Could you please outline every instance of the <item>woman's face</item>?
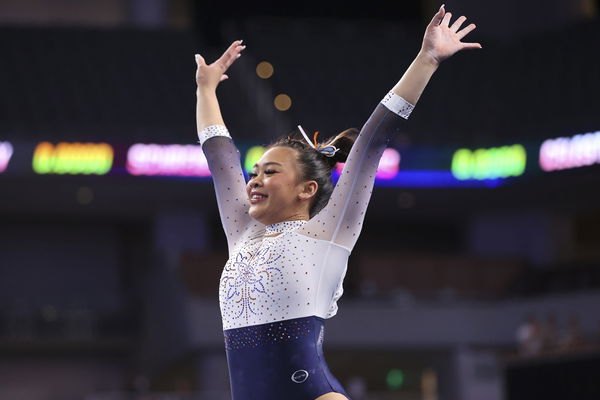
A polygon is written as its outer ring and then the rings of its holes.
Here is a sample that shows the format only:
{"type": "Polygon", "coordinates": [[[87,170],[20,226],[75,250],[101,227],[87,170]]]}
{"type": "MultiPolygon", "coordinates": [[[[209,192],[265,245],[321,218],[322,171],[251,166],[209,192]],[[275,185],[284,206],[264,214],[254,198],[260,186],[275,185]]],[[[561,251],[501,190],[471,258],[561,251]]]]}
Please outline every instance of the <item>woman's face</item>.
{"type": "Polygon", "coordinates": [[[310,199],[316,190],[316,181],[301,182],[296,150],[286,147],[274,147],[265,152],[249,174],[250,178],[246,188],[250,204],[249,216],[266,225],[290,220],[309,219],[309,213],[310,199]]]}

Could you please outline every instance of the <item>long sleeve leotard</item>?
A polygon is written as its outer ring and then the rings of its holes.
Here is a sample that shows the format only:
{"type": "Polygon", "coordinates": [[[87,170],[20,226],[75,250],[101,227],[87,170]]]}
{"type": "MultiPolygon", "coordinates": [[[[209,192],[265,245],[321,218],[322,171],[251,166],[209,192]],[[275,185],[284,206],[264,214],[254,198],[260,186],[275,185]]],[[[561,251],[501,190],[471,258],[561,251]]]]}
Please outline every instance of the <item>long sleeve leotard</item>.
{"type": "Polygon", "coordinates": [[[323,320],[336,314],[349,255],[360,233],[372,190],[380,158],[390,138],[401,126],[412,110],[412,105],[390,92],[376,108],[361,130],[353,146],[328,204],[309,221],[283,222],[265,226],[252,219],[248,214],[249,205],[239,154],[225,127],[212,125],[198,134],[213,177],[220,215],[228,243],[229,259],[222,273],[219,288],[219,297],[229,363],[232,392],[235,400],[284,398],[289,399],[310,400],[330,391],[345,393],[328,371],[322,357],[323,320]],[[268,368],[273,379],[266,380],[264,368],[268,368]],[[282,358],[292,364],[281,366],[282,358]]]}

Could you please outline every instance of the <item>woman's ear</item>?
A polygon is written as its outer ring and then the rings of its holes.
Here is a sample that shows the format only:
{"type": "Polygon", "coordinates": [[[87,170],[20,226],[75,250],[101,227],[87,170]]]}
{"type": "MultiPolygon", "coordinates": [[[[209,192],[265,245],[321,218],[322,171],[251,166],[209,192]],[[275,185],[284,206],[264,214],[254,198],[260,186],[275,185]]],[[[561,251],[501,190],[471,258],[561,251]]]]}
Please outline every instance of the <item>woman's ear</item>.
{"type": "Polygon", "coordinates": [[[298,195],[301,200],[306,200],[311,198],[314,197],[318,189],[318,183],[315,181],[307,181],[302,183],[301,191],[298,195]]]}

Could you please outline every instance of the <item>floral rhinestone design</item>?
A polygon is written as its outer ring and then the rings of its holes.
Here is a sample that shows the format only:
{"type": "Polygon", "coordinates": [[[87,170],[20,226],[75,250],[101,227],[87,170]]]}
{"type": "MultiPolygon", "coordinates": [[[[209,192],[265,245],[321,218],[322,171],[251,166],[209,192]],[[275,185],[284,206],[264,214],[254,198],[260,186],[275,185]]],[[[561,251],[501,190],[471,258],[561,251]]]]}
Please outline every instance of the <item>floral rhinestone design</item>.
{"type": "Polygon", "coordinates": [[[281,275],[281,269],[269,265],[280,259],[280,254],[273,258],[269,247],[257,251],[256,255],[246,252],[239,252],[232,263],[226,266],[220,282],[225,295],[225,300],[230,306],[239,309],[234,318],[244,317],[247,321],[250,314],[259,315],[259,312],[253,307],[256,301],[261,295],[271,299],[271,294],[266,290],[267,280],[272,280],[275,274],[281,275]]]}

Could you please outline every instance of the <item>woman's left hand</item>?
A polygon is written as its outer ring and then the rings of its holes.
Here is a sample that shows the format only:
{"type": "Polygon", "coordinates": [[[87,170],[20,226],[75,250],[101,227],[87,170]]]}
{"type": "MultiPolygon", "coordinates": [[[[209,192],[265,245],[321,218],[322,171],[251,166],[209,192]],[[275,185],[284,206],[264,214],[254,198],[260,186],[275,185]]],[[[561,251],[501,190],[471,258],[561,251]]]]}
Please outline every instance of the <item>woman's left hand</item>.
{"type": "Polygon", "coordinates": [[[450,12],[445,12],[443,4],[426,29],[421,50],[431,57],[437,65],[457,52],[466,49],[471,49],[482,48],[479,43],[464,43],[460,40],[477,27],[472,23],[460,30],[461,25],[465,22],[466,17],[462,16],[457,19],[453,24],[449,26],[452,15],[450,12]]]}

